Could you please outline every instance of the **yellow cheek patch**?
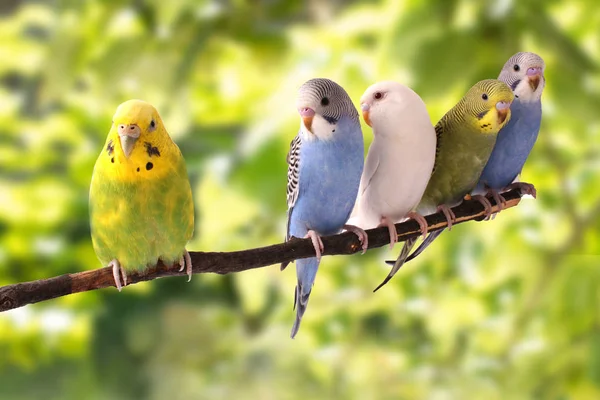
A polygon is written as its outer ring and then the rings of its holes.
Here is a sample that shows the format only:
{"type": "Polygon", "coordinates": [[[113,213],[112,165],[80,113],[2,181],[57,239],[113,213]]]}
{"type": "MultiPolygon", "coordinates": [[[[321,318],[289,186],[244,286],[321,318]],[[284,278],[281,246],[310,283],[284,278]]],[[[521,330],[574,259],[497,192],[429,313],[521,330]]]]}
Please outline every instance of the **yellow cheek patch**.
{"type": "Polygon", "coordinates": [[[120,147],[115,144],[114,140],[109,140],[104,150],[101,154],[98,161],[102,167],[103,174],[111,179],[123,182],[131,182],[149,179],[159,179],[172,172],[172,168],[169,163],[172,159],[171,155],[176,151],[175,156],[180,151],[175,147],[172,149],[158,147],[149,142],[136,143],[136,144],[129,157],[125,157],[120,147]]]}

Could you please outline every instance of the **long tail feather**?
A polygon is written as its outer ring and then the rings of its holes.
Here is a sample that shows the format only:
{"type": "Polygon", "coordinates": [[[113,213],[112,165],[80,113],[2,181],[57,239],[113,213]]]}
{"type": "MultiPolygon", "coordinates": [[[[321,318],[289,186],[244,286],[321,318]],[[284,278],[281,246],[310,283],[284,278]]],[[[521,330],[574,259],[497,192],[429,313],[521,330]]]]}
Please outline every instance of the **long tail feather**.
{"type": "Polygon", "coordinates": [[[438,237],[445,229],[439,229],[441,230],[431,232],[421,244],[406,260],[406,262],[410,261],[415,258],[419,255],[438,237]]]}
{"type": "Polygon", "coordinates": [[[306,310],[311,292],[319,265],[319,261],[314,257],[312,258],[296,260],[296,264],[298,283],[295,289],[295,302],[296,316],[294,324],[291,331],[291,338],[294,338],[298,332],[302,318],[306,310]]]}
{"type": "MultiPolygon", "coordinates": [[[[412,260],[422,253],[445,229],[441,229],[441,230],[430,232],[426,238],[416,250],[409,256],[408,256],[404,262],[408,262],[412,260]]],[[[394,265],[396,261],[388,260],[385,262],[389,265],[394,265]]]]}
{"type": "MultiPolygon", "coordinates": [[[[375,292],[385,285],[396,273],[402,266],[404,264],[407,257],[414,246],[418,238],[412,238],[405,241],[402,249],[400,254],[395,262],[393,262],[393,266],[389,273],[382,283],[372,291],[375,292]]],[[[388,263],[389,265],[389,261],[385,261],[388,263]]]]}

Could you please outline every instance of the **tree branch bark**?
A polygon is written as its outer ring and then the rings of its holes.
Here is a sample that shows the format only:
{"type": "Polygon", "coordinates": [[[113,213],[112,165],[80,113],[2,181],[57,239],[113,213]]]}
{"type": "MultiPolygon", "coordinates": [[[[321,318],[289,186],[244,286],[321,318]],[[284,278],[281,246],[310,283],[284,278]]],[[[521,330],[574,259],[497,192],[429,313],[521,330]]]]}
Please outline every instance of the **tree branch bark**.
{"type": "MultiPolygon", "coordinates": [[[[105,268],[63,275],[46,279],[13,284],[0,287],[0,312],[76,293],[115,286],[111,268],[105,268]]],[[[194,273],[210,273],[225,274],[259,268],[303,258],[314,256],[314,250],[310,239],[294,239],[288,242],[254,249],[230,252],[190,252],[194,273]]],[[[323,255],[348,255],[361,251],[361,246],[357,236],[349,231],[340,234],[323,237],[324,251],[323,255]]],[[[161,263],[142,272],[128,272],[128,285],[169,276],[186,276],[185,272],[179,272],[179,265],[169,266],[161,263]]],[[[477,201],[468,200],[453,209],[457,218],[456,225],[471,220],[482,220],[485,215],[483,206],[477,201]]],[[[368,230],[369,249],[381,247],[389,243],[389,235],[386,227],[368,230]]],[[[420,235],[418,223],[411,220],[396,225],[399,242],[420,235]]],[[[429,230],[438,230],[447,226],[446,218],[440,212],[426,217],[429,230]]],[[[516,189],[503,194],[507,202],[505,208],[515,207],[520,202],[521,192],[516,189]]],[[[489,199],[495,212],[499,210],[493,199],[489,199]]]]}

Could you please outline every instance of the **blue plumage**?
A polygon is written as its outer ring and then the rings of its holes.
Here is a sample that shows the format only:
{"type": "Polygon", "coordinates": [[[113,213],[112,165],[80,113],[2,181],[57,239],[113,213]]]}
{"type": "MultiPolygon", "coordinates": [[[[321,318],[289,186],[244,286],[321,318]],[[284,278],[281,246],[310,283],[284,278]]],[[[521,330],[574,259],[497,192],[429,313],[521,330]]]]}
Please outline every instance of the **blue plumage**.
{"type": "MultiPolygon", "coordinates": [[[[326,79],[313,79],[304,84],[299,91],[298,110],[302,118],[301,130],[291,144],[288,156],[288,220],[287,239],[293,236],[298,238],[311,237],[317,256],[320,251],[320,236],[336,234],[344,227],[355,204],[364,163],[364,143],[357,112],[346,92],[334,82],[326,79]]],[[[296,335],[306,308],[319,265],[319,256],[296,260],[297,284],[295,294],[296,318],[291,333],[292,338],[296,335]]]]}
{"type": "MultiPolygon", "coordinates": [[[[311,229],[321,236],[339,233],[348,219],[353,208],[357,195],[364,162],[364,149],[362,133],[359,123],[348,118],[338,120],[336,131],[329,141],[306,137],[312,133],[301,132],[301,161],[299,165],[298,197],[294,206],[290,210],[288,235],[303,238],[311,229]]],[[[290,336],[294,337],[298,331],[301,319],[305,311],[319,265],[317,257],[296,260],[296,267],[298,283],[296,290],[296,319],[290,336]]]]}
{"type": "Polygon", "coordinates": [[[511,184],[520,173],[536,141],[540,128],[542,112],[541,101],[525,102],[515,99],[511,106],[512,117],[506,126],[500,131],[493,151],[482,173],[478,186],[479,190],[484,189],[484,185],[492,189],[500,190],[511,184]]]}
{"type": "Polygon", "coordinates": [[[293,237],[304,237],[310,228],[322,235],[331,235],[339,232],[349,217],[355,202],[362,172],[364,152],[362,133],[358,121],[351,121],[348,117],[340,120],[334,136],[329,140],[324,140],[305,138],[311,133],[301,133],[301,161],[299,167],[299,179],[298,198],[291,212],[289,232],[293,237]]]}

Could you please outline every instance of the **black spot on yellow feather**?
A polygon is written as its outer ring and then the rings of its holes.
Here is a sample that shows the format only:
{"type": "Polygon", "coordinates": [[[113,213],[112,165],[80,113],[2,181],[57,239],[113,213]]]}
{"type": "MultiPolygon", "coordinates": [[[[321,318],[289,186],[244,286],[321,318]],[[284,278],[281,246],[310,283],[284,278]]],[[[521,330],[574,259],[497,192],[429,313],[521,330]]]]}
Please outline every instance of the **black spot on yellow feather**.
{"type": "Polygon", "coordinates": [[[114,150],[114,147],[112,139],[108,142],[106,149],[107,153],[109,156],[113,154],[114,150]]]}
{"type": "Polygon", "coordinates": [[[153,167],[153,163],[149,162],[146,165],[146,170],[151,170],[153,167]]]}
{"type": "Polygon", "coordinates": [[[160,156],[160,153],[157,147],[153,146],[152,145],[150,142],[145,142],[146,151],[149,156],[152,157],[153,155],[160,156]]]}
{"type": "Polygon", "coordinates": [[[111,158],[111,163],[114,163],[114,157],[111,158]]]}
{"type": "Polygon", "coordinates": [[[141,171],[140,170],[139,166],[137,169],[137,172],[141,171]]]}

